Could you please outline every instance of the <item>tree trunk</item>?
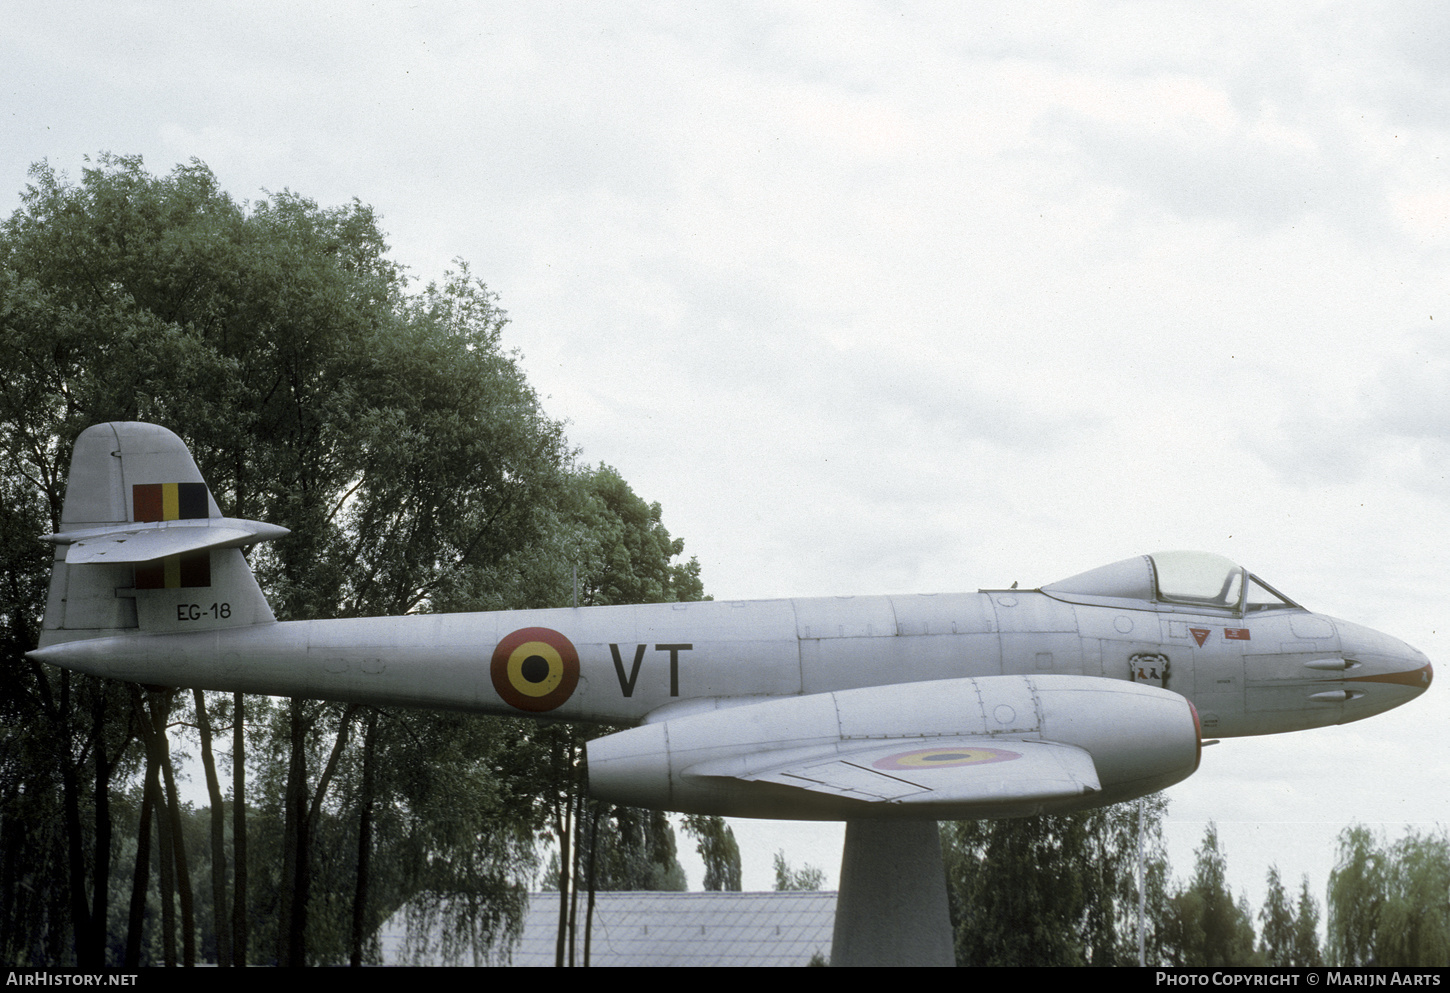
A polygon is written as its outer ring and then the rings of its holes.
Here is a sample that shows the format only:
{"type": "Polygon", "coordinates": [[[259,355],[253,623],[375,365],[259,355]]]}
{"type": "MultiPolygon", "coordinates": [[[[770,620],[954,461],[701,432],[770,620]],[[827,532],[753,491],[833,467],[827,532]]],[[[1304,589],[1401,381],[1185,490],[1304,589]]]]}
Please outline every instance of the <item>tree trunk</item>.
{"type": "MultiPolygon", "coordinates": [[[[167,967],[176,967],[175,916],[174,894],[175,890],[173,847],[171,825],[165,811],[165,800],[160,781],[160,757],[152,760],[147,789],[155,794],[152,809],[156,824],[158,860],[158,893],[161,905],[163,935],[163,964],[167,967]]],[[[154,743],[148,743],[148,747],[155,749],[154,743]]],[[[154,731],[150,737],[154,739],[154,731]]]]}
{"type": "Polygon", "coordinates": [[[277,957],[279,966],[301,966],[305,964],[306,891],[308,874],[307,855],[308,850],[306,772],[306,735],[309,723],[304,712],[305,701],[293,697],[290,701],[290,758],[286,793],[283,850],[283,870],[281,878],[277,957]]]}
{"type": "Polygon", "coordinates": [[[79,803],[79,783],[71,745],[71,673],[62,672],[60,703],[58,710],[53,711],[62,773],[63,805],[66,829],[68,861],[68,888],[71,918],[78,966],[83,969],[97,969],[103,964],[95,962],[92,952],[94,945],[91,935],[93,923],[88,910],[85,887],[85,863],[79,803]]]}
{"type": "Polygon", "coordinates": [[[346,708],[341,719],[339,729],[318,786],[313,795],[308,816],[308,824],[315,824],[319,818],[321,805],[327,789],[334,775],[342,753],[345,748],[352,719],[359,705],[351,704],[346,708]]]}
{"type": "Polygon", "coordinates": [[[370,709],[364,733],[362,794],[360,800],[359,833],[355,889],[353,907],[350,965],[357,968],[362,965],[362,949],[367,920],[368,882],[372,841],[372,819],[375,785],[374,780],[375,738],[377,718],[377,709],[370,709]]]}
{"type": "Polygon", "coordinates": [[[190,967],[195,966],[195,935],[194,900],[190,882],[178,796],[169,751],[169,738],[166,732],[166,723],[173,697],[170,690],[152,694],[152,714],[156,727],[157,746],[161,756],[161,769],[166,789],[166,813],[171,825],[171,856],[175,861],[175,878],[181,913],[183,966],[190,967]]]}
{"type": "Polygon", "coordinates": [[[96,766],[94,801],[95,815],[94,871],[92,880],[93,896],[91,915],[93,948],[91,954],[100,968],[106,965],[106,944],[109,907],[109,881],[112,829],[109,802],[109,790],[112,770],[127,746],[124,742],[120,745],[115,761],[107,757],[104,732],[108,699],[107,684],[102,682],[100,686],[102,691],[93,710],[93,748],[96,766]]]}
{"type": "Polygon", "coordinates": [[[600,818],[600,806],[598,802],[590,801],[589,806],[591,810],[587,889],[588,893],[584,942],[584,957],[583,964],[586,968],[591,966],[591,953],[592,923],[596,899],[596,859],[598,839],[598,826],[600,818]]]}
{"type": "MultiPolygon", "coordinates": [[[[247,963],[248,928],[247,913],[247,845],[245,771],[244,695],[239,692],[234,694],[232,774],[233,786],[233,826],[234,886],[232,916],[232,950],[236,967],[244,967],[247,963]]],[[[218,917],[224,911],[217,907],[218,917]]]]}
{"type": "Polygon", "coordinates": [[[174,891],[175,884],[172,824],[166,813],[166,804],[160,783],[161,768],[166,761],[164,745],[165,716],[155,704],[159,693],[152,693],[149,708],[139,685],[131,684],[133,708],[138,715],[138,723],[147,755],[147,778],[145,788],[150,799],[150,808],[156,822],[159,879],[158,896],[161,904],[163,964],[168,967],[176,966],[174,891]]]}
{"type": "Polygon", "coordinates": [[[227,967],[231,965],[230,936],[225,913],[228,904],[226,889],[225,814],[212,747],[212,731],[203,692],[194,688],[193,693],[201,742],[202,758],[210,801],[210,826],[212,857],[211,869],[216,947],[216,963],[218,967],[227,967]]]}
{"type": "MultiPolygon", "coordinates": [[[[556,967],[563,967],[568,918],[568,904],[572,886],[570,845],[572,832],[572,786],[566,786],[562,812],[556,813],[556,834],[560,841],[559,876],[559,888],[560,900],[556,946],[556,967]]],[[[559,753],[563,750],[562,746],[555,754],[556,761],[561,761],[559,753]]],[[[562,761],[568,761],[566,755],[562,761]]]]}
{"type": "Polygon", "coordinates": [[[129,912],[127,942],[125,954],[124,967],[129,971],[138,969],[146,902],[146,894],[149,884],[151,837],[151,819],[156,802],[154,784],[157,780],[157,773],[148,750],[143,791],[143,800],[137,837],[137,847],[129,912]]]}
{"type": "MultiPolygon", "coordinates": [[[[576,841],[574,848],[574,863],[571,875],[573,882],[571,889],[569,903],[569,937],[568,960],[571,967],[577,964],[576,946],[577,940],[577,917],[579,888],[578,883],[581,874],[582,846],[576,841]]],[[[575,811],[574,816],[575,830],[582,835],[584,827],[582,813],[582,801],[575,789],[571,789],[571,806],[575,811]]]]}

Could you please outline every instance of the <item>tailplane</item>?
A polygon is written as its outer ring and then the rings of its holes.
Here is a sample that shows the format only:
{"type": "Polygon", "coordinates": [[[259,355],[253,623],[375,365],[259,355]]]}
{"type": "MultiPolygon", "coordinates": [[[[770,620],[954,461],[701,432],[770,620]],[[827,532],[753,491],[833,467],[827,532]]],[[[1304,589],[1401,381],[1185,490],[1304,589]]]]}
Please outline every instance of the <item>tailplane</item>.
{"type": "Polygon", "coordinates": [[[59,533],[45,537],[57,547],[39,647],[75,640],[138,633],[194,632],[275,622],[240,548],[288,534],[287,528],[223,517],[185,444],[170,430],[142,422],[112,422],[88,427],[76,440],[59,533]]]}

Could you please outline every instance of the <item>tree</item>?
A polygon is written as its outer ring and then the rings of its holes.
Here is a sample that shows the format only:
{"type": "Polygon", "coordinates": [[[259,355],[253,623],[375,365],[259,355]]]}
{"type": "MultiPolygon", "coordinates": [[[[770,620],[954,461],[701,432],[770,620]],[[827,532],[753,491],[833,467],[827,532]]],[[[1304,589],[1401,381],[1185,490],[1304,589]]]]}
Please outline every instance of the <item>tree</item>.
{"type": "Polygon", "coordinates": [[[1361,966],[1377,964],[1376,953],[1380,913],[1387,887],[1387,869],[1385,856],[1369,829],[1356,825],[1341,833],[1336,864],[1330,875],[1328,893],[1328,953],[1331,961],[1342,966],[1361,966]]]}
{"type": "Polygon", "coordinates": [[[1381,964],[1392,965],[1445,967],[1450,964],[1450,885],[1450,841],[1442,829],[1438,834],[1422,835],[1412,829],[1393,846],[1391,885],[1381,912],[1377,958],[1381,964]]]}
{"type": "Polygon", "coordinates": [[[603,890],[637,890],[682,891],[686,888],[684,874],[678,861],[676,839],[666,814],[662,811],[612,806],[599,823],[599,829],[593,840],[596,867],[595,888],[603,890]]]}
{"type": "MultiPolygon", "coordinates": [[[[46,673],[23,657],[35,645],[48,575],[49,555],[36,539],[37,529],[54,530],[60,512],[23,472],[0,465],[0,552],[4,565],[0,596],[0,864],[0,956],[16,964],[64,963],[98,967],[107,963],[107,931],[118,841],[112,829],[112,787],[135,773],[139,759],[128,694],[114,683],[46,673]]],[[[0,316],[7,301],[0,296],[0,316]]]]}
{"type": "Polygon", "coordinates": [[[1258,916],[1263,927],[1260,933],[1260,955],[1267,965],[1274,967],[1306,967],[1322,965],[1317,934],[1319,908],[1311,893],[1307,874],[1303,879],[1297,905],[1291,905],[1281,882],[1277,865],[1268,870],[1266,903],[1258,916]]]}
{"type": "Polygon", "coordinates": [[[1216,826],[1210,821],[1197,854],[1194,876],[1187,887],[1176,892],[1170,899],[1165,944],[1166,964],[1177,966],[1255,965],[1255,956],[1255,938],[1246,902],[1242,899],[1236,902],[1226,882],[1226,859],[1219,847],[1216,826]]]}
{"type": "Polygon", "coordinates": [[[704,863],[703,889],[707,891],[740,891],[742,886],[742,868],[739,848],[730,826],[719,815],[684,815],[684,829],[697,840],[697,850],[704,863]]]}
{"type": "Polygon", "coordinates": [[[825,872],[820,868],[807,864],[798,870],[794,869],[786,859],[783,850],[778,850],[774,857],[775,884],[773,888],[777,891],[813,891],[821,889],[825,882],[825,872]]]}
{"type": "Polygon", "coordinates": [[[1268,966],[1277,967],[1289,965],[1294,938],[1294,915],[1282,885],[1278,869],[1275,865],[1270,867],[1267,878],[1268,890],[1264,907],[1259,916],[1262,926],[1260,934],[1260,950],[1268,966]]]}
{"type": "Polygon", "coordinates": [[[1365,827],[1355,825],[1340,834],[1338,859],[1329,879],[1328,936],[1329,957],[1337,964],[1352,966],[1442,966],[1450,964],[1450,907],[1446,906],[1450,887],[1450,838],[1444,831],[1424,836],[1413,830],[1389,847],[1365,827]]]}
{"type": "MultiPolygon", "coordinates": [[[[1097,810],[1008,820],[943,823],[942,840],[958,965],[1123,965],[1137,963],[1137,868],[1139,806],[1134,803],[1097,810]]],[[[1161,819],[1167,802],[1157,795],[1144,801],[1150,949],[1161,941],[1160,918],[1167,867],[1161,839],[1161,819]]]]}
{"type": "MultiPolygon", "coordinates": [[[[558,570],[535,567],[536,551],[564,547],[556,529],[570,499],[570,450],[500,341],[507,317],[466,267],[415,293],[392,261],[371,210],[360,203],[328,209],[287,191],[238,205],[198,161],[154,177],[138,158],[106,155],[74,182],[41,163],[18,208],[0,230],[0,523],[6,566],[5,744],[0,769],[0,828],[10,840],[0,881],[7,961],[68,962],[65,935],[73,933],[78,964],[103,965],[114,838],[109,797],[139,771],[130,698],[99,681],[41,669],[23,660],[38,627],[46,560],[34,537],[58,524],[71,438],[89,423],[113,419],[155,420],[183,431],[224,513],[282,523],[293,534],[253,556],[253,565],[279,617],[286,619],[558,604],[569,594],[558,570]],[[61,756],[47,771],[32,755],[61,756]],[[35,809],[40,797],[60,797],[53,808],[35,809]]],[[[238,955],[308,961],[308,946],[334,948],[335,918],[311,882],[318,871],[360,873],[376,857],[332,860],[332,825],[359,824],[367,804],[354,798],[366,747],[374,748],[370,834],[373,850],[418,835],[381,830],[379,770],[396,764],[375,752],[398,742],[359,732],[361,711],[294,700],[254,753],[277,754],[286,775],[255,786],[275,790],[256,810],[273,810],[244,829],[236,849],[292,866],[284,881],[235,865],[239,901],[275,900],[273,914],[293,914],[288,943],[238,935],[238,955]]],[[[498,841],[496,871],[516,881],[527,875],[533,849],[461,829],[431,834],[433,864],[460,867],[459,885],[481,872],[480,838],[498,841]]],[[[434,756],[471,784],[495,765],[466,749],[434,756]]],[[[364,894],[364,920],[398,899],[375,873],[371,886],[347,885],[343,892],[364,894]]],[[[535,827],[531,804],[489,808],[517,816],[526,836],[535,827]]],[[[234,795],[238,818],[253,805],[234,795]]]]}
{"type": "Polygon", "coordinates": [[[569,530],[577,537],[572,551],[580,579],[579,602],[581,606],[683,602],[706,600],[697,559],[674,563],[673,559],[683,554],[684,540],[672,537],[662,524],[662,508],[658,502],[650,504],[638,496],[613,468],[602,464],[594,469],[584,469],[575,475],[577,490],[569,530]]]}
{"type": "MultiPolygon", "coordinates": [[[[366,205],[324,208],[287,190],[239,205],[198,161],[156,177],[138,158],[104,155],[75,182],[42,163],[0,234],[0,548],[6,561],[0,760],[0,940],[9,961],[71,963],[105,965],[111,890],[126,891],[114,853],[136,851],[129,954],[144,962],[156,937],[144,897],[153,880],[144,854],[160,844],[167,907],[201,844],[210,885],[197,889],[195,919],[222,922],[231,868],[235,961],[362,961],[368,929],[405,904],[416,922],[443,925],[453,947],[481,953],[508,939],[533,867],[536,832],[580,825],[583,732],[502,721],[289,700],[284,706],[193,694],[190,712],[173,714],[169,697],[137,709],[127,689],[29,664],[45,594],[47,555],[34,536],[58,527],[71,439],[92,422],[117,419],[163,422],[183,432],[224,514],[282,523],[292,534],[250,558],[279,619],[555,606],[572,603],[572,571],[579,570],[585,604],[701,599],[698,563],[674,563],[684,544],[663,529],[659,504],[647,504],[610,468],[576,470],[560,425],[545,416],[502,336],[508,318],[462,262],[440,282],[411,289],[366,205]],[[165,744],[179,718],[196,729],[214,799],[221,789],[208,729],[232,721],[231,851],[220,819],[198,840],[180,829],[165,744]],[[121,808],[111,802],[142,778],[143,737],[152,747],[146,801],[121,808]]],[[[645,860],[672,880],[673,829],[611,811],[613,872],[645,860]]]]}
{"type": "Polygon", "coordinates": [[[1320,916],[1319,904],[1311,894],[1309,880],[1306,873],[1302,880],[1294,924],[1293,944],[1289,962],[1296,967],[1315,967],[1324,965],[1318,938],[1318,927],[1320,916]]]}

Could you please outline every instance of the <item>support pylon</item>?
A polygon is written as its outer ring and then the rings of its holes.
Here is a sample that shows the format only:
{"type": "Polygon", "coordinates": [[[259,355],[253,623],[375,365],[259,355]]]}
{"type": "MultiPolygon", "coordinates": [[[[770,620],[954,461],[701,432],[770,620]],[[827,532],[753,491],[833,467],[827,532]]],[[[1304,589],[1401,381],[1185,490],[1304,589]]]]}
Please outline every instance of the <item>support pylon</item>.
{"type": "Polygon", "coordinates": [[[940,838],[936,821],[894,820],[847,821],[831,957],[831,966],[951,966],[955,964],[940,838]]]}

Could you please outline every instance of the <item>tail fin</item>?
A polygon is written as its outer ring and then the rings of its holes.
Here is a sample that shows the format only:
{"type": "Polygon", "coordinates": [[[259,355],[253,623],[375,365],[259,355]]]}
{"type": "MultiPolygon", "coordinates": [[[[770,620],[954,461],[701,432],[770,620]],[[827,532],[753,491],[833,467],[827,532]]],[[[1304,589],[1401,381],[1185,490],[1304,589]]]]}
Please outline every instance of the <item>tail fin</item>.
{"type": "Polygon", "coordinates": [[[284,528],[222,516],[185,444],[168,429],[146,423],[114,422],[88,427],[76,440],[59,533],[45,537],[57,546],[39,647],[75,640],[137,633],[191,632],[275,622],[274,616],[239,549],[289,533],[284,528]]]}

